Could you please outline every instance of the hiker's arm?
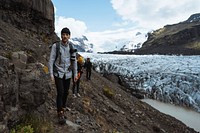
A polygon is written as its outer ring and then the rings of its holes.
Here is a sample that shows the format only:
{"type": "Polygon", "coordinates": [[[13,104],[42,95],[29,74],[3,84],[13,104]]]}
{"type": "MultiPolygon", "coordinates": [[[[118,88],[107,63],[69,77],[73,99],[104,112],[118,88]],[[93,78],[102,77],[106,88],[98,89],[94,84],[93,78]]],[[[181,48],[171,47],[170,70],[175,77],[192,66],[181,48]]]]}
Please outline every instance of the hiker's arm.
{"type": "Polygon", "coordinates": [[[52,44],[54,45],[52,46],[49,60],[49,71],[51,78],[54,77],[53,74],[53,65],[55,60],[56,54],[56,44],[52,44]]]}
{"type": "Polygon", "coordinates": [[[73,64],[73,70],[74,74],[73,72],[75,79],[77,76],[77,60],[75,58],[75,62],[74,60],[72,66],[73,64]]]}
{"type": "Polygon", "coordinates": [[[70,64],[74,67],[72,67],[73,69],[73,73],[74,79],[73,79],[76,83],[77,79],[78,73],[77,75],[78,71],[78,68],[76,56],[76,53],[73,54],[75,54],[75,58],[74,61],[70,62],[73,64],[70,64]]]}

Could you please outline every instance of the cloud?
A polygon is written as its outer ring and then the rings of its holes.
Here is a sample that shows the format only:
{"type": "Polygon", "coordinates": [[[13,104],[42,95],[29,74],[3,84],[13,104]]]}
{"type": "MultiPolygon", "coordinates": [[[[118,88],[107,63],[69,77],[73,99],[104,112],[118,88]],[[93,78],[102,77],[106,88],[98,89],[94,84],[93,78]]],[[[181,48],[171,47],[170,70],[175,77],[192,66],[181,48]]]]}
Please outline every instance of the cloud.
{"type": "Polygon", "coordinates": [[[111,51],[115,49],[107,49],[110,48],[115,48],[115,47],[118,43],[127,41],[132,41],[134,38],[137,32],[139,32],[146,33],[146,29],[130,28],[126,29],[121,28],[121,29],[112,30],[108,30],[103,32],[87,32],[86,35],[90,42],[91,41],[94,45],[94,52],[98,52],[111,51]],[[114,46],[111,46],[112,45],[114,46]]]}
{"type": "Polygon", "coordinates": [[[113,30],[109,30],[101,32],[93,32],[87,31],[87,27],[85,23],[84,22],[79,20],[75,20],[74,18],[68,18],[61,16],[56,16],[55,21],[55,31],[60,38],[60,31],[61,31],[63,27],[67,27],[70,29],[72,36],[71,34],[72,39],[74,37],[81,37],[82,35],[86,35],[86,36],[90,42],[94,44],[94,51],[105,51],[105,45],[109,45],[117,42],[115,41],[117,40],[126,39],[130,40],[135,35],[134,30],[136,30],[132,28],[126,29],[122,29],[124,28],[113,30]]]}
{"type": "Polygon", "coordinates": [[[116,10],[117,14],[121,16],[123,20],[129,20],[133,22],[138,24],[138,26],[154,29],[160,28],[167,24],[172,24],[180,22],[186,20],[191,15],[195,13],[199,13],[200,11],[200,0],[150,0],[111,0],[111,3],[114,10],[116,10]]]}
{"type": "Polygon", "coordinates": [[[131,23],[128,21],[125,21],[121,22],[114,22],[112,25],[116,27],[120,27],[129,25],[131,23]]]}
{"type": "Polygon", "coordinates": [[[60,33],[62,29],[62,28],[67,27],[70,29],[71,33],[71,37],[80,37],[85,34],[86,30],[87,32],[87,27],[85,23],[82,21],[76,20],[73,18],[67,18],[62,16],[58,16],[57,18],[56,16],[55,23],[55,31],[60,38],[60,33]]]}
{"type": "MultiPolygon", "coordinates": [[[[85,34],[89,41],[94,44],[95,51],[105,51],[105,45],[109,45],[111,44],[118,43],[118,40],[122,40],[124,39],[131,40],[135,36],[136,32],[141,32],[146,33],[151,30],[155,30],[164,26],[168,24],[174,24],[185,20],[189,18],[189,16],[195,13],[200,13],[200,0],[144,0],[110,0],[113,8],[116,12],[124,20],[121,22],[117,22],[112,24],[117,27],[115,30],[109,30],[101,32],[93,32],[89,31],[85,22],[72,18],[68,18],[61,16],[55,16],[55,31],[60,38],[60,32],[63,27],[68,27],[71,31],[73,37],[80,37],[85,34]],[[117,28],[121,27],[120,29],[117,28]]],[[[56,12],[56,7],[55,10],[56,12]]]]}

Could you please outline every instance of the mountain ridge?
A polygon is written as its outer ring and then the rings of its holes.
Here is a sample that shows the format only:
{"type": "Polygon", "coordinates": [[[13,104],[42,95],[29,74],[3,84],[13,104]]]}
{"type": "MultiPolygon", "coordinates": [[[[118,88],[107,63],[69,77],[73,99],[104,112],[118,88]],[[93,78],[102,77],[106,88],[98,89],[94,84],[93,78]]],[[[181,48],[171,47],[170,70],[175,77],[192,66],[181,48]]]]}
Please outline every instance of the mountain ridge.
{"type": "Polygon", "coordinates": [[[162,54],[167,55],[165,54],[172,55],[199,55],[200,53],[200,34],[199,29],[200,31],[200,25],[199,20],[200,14],[194,14],[189,17],[186,21],[171,25],[167,25],[153,32],[148,34],[148,39],[143,44],[142,48],[136,50],[134,54],[162,54]]]}

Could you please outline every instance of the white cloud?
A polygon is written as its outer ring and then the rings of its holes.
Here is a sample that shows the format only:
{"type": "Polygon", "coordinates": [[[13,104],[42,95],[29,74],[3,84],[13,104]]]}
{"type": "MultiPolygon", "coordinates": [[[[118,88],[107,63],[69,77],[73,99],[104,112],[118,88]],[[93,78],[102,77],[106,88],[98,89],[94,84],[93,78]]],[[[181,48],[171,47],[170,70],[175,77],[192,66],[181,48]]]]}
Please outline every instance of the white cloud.
{"type": "MultiPolygon", "coordinates": [[[[86,35],[89,41],[94,44],[94,50],[95,52],[102,51],[106,51],[105,49],[105,45],[110,45],[117,42],[115,41],[117,40],[126,39],[130,40],[135,34],[134,30],[135,31],[136,29],[131,28],[127,29],[123,29],[109,30],[102,32],[91,32],[87,31],[87,27],[85,23],[84,22],[79,20],[75,20],[74,18],[66,18],[61,16],[55,18],[55,31],[60,38],[60,30],[61,32],[62,28],[67,27],[70,29],[71,33],[71,37],[81,37],[82,35],[86,35]]],[[[126,23],[125,21],[125,23],[124,26],[126,23]]]]}
{"type": "Polygon", "coordinates": [[[146,29],[130,28],[128,29],[121,29],[113,30],[109,30],[102,32],[90,32],[86,33],[86,35],[90,41],[94,44],[94,51],[97,52],[102,51],[100,52],[107,51],[111,51],[115,49],[106,49],[110,47],[115,48],[116,44],[123,40],[132,41],[134,38],[137,32],[141,32],[146,33],[147,30],[146,29]],[[114,45],[115,46],[110,46],[110,45],[114,45]]]}
{"type": "Polygon", "coordinates": [[[113,7],[120,16],[125,20],[130,20],[133,22],[137,22],[138,25],[147,28],[155,29],[160,28],[167,24],[172,24],[180,22],[186,20],[192,14],[200,12],[200,7],[199,9],[200,4],[200,0],[150,0],[111,0],[111,2],[113,7]]]}
{"type": "Polygon", "coordinates": [[[111,45],[112,45],[114,41],[116,44],[116,40],[124,39],[128,39],[132,38],[134,33],[133,32],[132,30],[119,29],[117,30],[108,31],[100,32],[90,32],[86,34],[86,35],[90,41],[94,44],[95,44],[94,49],[95,52],[102,51],[108,51],[105,48],[107,47],[104,45],[107,45],[108,48],[110,44],[111,45]],[[105,44],[106,42],[107,44],[105,44]]]}
{"type": "Polygon", "coordinates": [[[60,33],[62,29],[62,28],[67,27],[70,29],[71,33],[71,37],[80,37],[85,34],[85,33],[87,29],[87,28],[86,24],[82,21],[76,20],[73,18],[68,18],[60,16],[58,17],[56,17],[55,22],[55,31],[60,38],[60,33]]]}
{"type": "Polygon", "coordinates": [[[120,23],[118,22],[114,22],[112,25],[116,27],[120,27],[129,25],[131,23],[128,21],[124,21],[120,23]]]}

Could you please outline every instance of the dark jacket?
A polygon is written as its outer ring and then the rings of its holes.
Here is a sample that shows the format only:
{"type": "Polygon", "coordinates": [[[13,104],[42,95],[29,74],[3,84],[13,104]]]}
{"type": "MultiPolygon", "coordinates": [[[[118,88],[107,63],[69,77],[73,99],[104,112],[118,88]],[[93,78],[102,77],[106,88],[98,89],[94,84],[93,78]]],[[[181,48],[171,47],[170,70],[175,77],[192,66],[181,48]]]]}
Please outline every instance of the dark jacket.
{"type": "Polygon", "coordinates": [[[84,65],[84,68],[86,68],[86,70],[91,70],[92,68],[92,63],[90,61],[86,61],[84,65]]]}

